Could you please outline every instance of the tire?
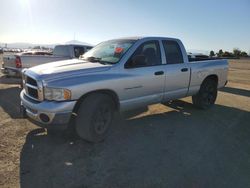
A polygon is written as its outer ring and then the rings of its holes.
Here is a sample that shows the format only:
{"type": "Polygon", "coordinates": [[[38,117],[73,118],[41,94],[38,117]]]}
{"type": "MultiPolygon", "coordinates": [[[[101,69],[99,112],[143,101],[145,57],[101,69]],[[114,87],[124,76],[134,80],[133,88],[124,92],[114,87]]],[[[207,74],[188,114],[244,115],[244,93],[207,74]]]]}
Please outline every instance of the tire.
{"type": "Polygon", "coordinates": [[[213,106],[216,100],[217,96],[217,83],[215,80],[211,79],[205,79],[202,84],[198,93],[197,94],[192,96],[192,101],[195,106],[201,109],[208,109],[213,106]]]}
{"type": "Polygon", "coordinates": [[[100,93],[96,93],[88,96],[82,101],[78,110],[76,119],[75,124],[75,129],[78,136],[83,139],[87,141],[96,143],[101,141],[105,139],[110,129],[113,120],[114,114],[115,105],[112,99],[108,95],[100,93]]]}

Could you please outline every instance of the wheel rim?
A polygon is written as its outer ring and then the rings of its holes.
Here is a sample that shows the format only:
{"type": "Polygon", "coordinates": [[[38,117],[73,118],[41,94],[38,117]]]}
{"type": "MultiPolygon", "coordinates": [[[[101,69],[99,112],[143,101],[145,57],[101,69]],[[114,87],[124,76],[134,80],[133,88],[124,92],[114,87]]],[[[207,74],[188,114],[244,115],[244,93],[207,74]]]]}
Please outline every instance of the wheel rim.
{"type": "Polygon", "coordinates": [[[112,112],[109,106],[105,105],[102,105],[97,109],[95,114],[93,118],[93,125],[96,133],[100,135],[105,133],[108,128],[112,118],[112,112]]]}
{"type": "Polygon", "coordinates": [[[214,104],[216,96],[216,91],[213,85],[207,85],[207,88],[206,86],[203,94],[203,98],[206,105],[210,105],[214,104]]]}

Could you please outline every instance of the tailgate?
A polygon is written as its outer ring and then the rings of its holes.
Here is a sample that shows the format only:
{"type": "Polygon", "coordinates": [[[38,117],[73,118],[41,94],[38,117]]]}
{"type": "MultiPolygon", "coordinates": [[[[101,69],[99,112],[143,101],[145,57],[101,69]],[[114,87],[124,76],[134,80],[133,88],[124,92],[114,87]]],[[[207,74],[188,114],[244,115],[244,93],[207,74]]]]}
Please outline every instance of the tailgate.
{"type": "Polygon", "coordinates": [[[11,67],[12,68],[16,68],[16,62],[15,64],[16,59],[16,55],[8,54],[10,55],[4,55],[3,58],[2,67],[5,68],[11,67]]]}
{"type": "Polygon", "coordinates": [[[23,56],[19,56],[21,57],[22,65],[23,68],[29,68],[39,65],[51,62],[56,61],[67,59],[67,57],[57,57],[53,56],[37,55],[21,55],[23,56]]]}

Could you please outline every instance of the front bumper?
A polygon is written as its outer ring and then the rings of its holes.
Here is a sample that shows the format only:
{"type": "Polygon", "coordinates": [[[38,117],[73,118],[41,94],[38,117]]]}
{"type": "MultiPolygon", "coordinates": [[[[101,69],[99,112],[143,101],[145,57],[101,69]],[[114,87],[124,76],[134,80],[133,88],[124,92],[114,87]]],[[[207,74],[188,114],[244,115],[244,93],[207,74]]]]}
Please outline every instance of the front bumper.
{"type": "Polygon", "coordinates": [[[32,99],[31,99],[25,95],[25,91],[23,89],[20,94],[21,102],[21,108],[24,112],[29,118],[32,122],[41,127],[55,129],[66,129],[71,118],[73,109],[76,103],[76,101],[65,101],[61,102],[51,101],[45,101],[39,102],[32,99]]]}

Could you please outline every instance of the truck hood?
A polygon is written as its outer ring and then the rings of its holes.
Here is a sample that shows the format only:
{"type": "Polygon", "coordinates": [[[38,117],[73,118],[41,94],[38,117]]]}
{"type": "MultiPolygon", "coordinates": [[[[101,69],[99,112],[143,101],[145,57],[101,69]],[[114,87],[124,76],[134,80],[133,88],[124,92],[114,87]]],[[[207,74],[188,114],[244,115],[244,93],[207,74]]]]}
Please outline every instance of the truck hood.
{"type": "Polygon", "coordinates": [[[41,79],[47,80],[50,79],[54,79],[67,77],[72,76],[85,74],[109,70],[112,66],[113,65],[104,65],[104,64],[88,62],[83,60],[77,59],[74,59],[70,60],[66,60],[49,63],[44,64],[33,67],[27,70],[27,74],[28,73],[38,76],[41,79]]]}

